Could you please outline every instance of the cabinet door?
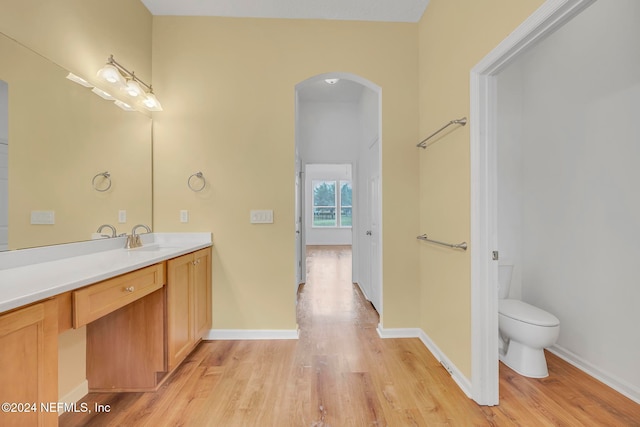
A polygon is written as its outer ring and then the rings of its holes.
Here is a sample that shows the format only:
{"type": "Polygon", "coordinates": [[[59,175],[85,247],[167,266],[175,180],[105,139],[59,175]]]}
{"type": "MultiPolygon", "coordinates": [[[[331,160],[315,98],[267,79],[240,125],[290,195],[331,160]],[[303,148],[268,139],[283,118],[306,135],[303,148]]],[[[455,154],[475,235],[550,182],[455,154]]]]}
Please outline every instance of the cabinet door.
{"type": "Polygon", "coordinates": [[[201,339],[211,329],[211,317],[212,313],[211,306],[211,249],[207,248],[194,253],[193,276],[194,304],[193,316],[194,318],[194,336],[195,340],[201,339]]]}
{"type": "Polygon", "coordinates": [[[56,426],[59,418],[55,407],[48,411],[40,405],[57,401],[57,381],[58,359],[57,336],[57,300],[48,300],[0,316],[0,401],[9,403],[9,412],[0,411],[0,426],[56,426]]]}
{"type": "Polygon", "coordinates": [[[167,261],[167,327],[168,349],[168,365],[169,371],[173,370],[187,355],[191,351],[193,344],[193,324],[191,318],[192,292],[190,284],[191,280],[191,272],[193,257],[192,253],[167,261]]]}

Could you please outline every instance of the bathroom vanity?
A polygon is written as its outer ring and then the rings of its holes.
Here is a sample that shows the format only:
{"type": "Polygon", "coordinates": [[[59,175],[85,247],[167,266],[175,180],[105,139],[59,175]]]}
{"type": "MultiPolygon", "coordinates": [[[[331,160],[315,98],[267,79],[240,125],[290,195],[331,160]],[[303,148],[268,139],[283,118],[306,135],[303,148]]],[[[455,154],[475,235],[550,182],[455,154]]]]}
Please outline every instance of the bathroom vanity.
{"type": "Polygon", "coordinates": [[[73,402],[58,402],[58,335],[72,328],[86,327],[86,374],[89,391],[155,391],[193,349],[211,327],[211,235],[207,233],[161,233],[143,235],[143,247],[129,250],[124,249],[124,238],[119,238],[57,246],[52,253],[50,248],[39,248],[2,254],[0,258],[0,399],[4,405],[0,417],[0,425],[57,425],[58,409],[73,402]]]}

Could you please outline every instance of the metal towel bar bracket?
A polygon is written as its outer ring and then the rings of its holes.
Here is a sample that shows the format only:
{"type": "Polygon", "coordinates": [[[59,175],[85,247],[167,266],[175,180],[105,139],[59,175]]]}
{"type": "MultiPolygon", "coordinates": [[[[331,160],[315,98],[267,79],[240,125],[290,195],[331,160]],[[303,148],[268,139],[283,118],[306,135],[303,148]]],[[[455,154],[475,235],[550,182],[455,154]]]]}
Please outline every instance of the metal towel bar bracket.
{"type": "Polygon", "coordinates": [[[468,118],[464,117],[463,118],[452,120],[430,135],[415,146],[425,149],[427,148],[427,146],[426,142],[433,137],[448,127],[455,124],[460,124],[458,125],[465,126],[467,123],[467,119],[468,118]]]}
{"type": "Polygon", "coordinates": [[[206,180],[202,172],[200,171],[199,171],[189,176],[187,184],[190,189],[195,192],[199,192],[203,190],[205,188],[206,184],[206,180]],[[198,178],[200,181],[199,185],[197,182],[198,178]]]}
{"type": "Polygon", "coordinates": [[[99,173],[94,176],[92,180],[92,185],[95,190],[99,192],[104,192],[108,191],[111,187],[112,183],[111,180],[111,176],[109,172],[105,171],[106,172],[99,173]],[[106,183],[106,184],[101,187],[97,181],[98,177],[103,177],[102,181],[106,183]]]}
{"type": "Polygon", "coordinates": [[[424,235],[417,236],[417,239],[449,247],[457,249],[467,250],[467,244],[468,243],[464,242],[457,244],[451,244],[435,240],[430,239],[426,234],[422,234],[424,235]]]}

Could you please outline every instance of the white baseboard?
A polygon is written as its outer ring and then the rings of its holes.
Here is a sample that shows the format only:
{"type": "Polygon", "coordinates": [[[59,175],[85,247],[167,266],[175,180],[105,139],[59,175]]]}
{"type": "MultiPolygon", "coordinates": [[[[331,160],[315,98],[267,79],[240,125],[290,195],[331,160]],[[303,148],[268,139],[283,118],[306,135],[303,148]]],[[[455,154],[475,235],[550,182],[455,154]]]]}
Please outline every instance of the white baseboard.
{"type": "Polygon", "coordinates": [[[371,301],[369,297],[366,293],[364,289],[359,283],[360,282],[355,281],[354,284],[358,286],[359,290],[361,291],[364,296],[366,300],[370,302],[371,301]]]}
{"type": "MultiPolygon", "coordinates": [[[[85,378],[85,380],[73,389],[63,396],[59,398],[59,402],[64,403],[71,404],[77,402],[87,395],[89,391],[88,388],[88,382],[85,378]]],[[[65,411],[61,411],[58,415],[62,415],[65,411]]]]}
{"type": "Polygon", "coordinates": [[[466,396],[471,399],[472,395],[471,391],[472,389],[470,380],[464,376],[460,370],[453,363],[439,348],[424,331],[420,330],[420,339],[423,343],[440,362],[450,374],[456,383],[466,396]]]}
{"type": "Polygon", "coordinates": [[[379,336],[384,339],[389,338],[420,338],[421,329],[417,328],[383,328],[379,323],[377,330],[379,336]]]}
{"type": "Polygon", "coordinates": [[[382,328],[380,324],[377,329],[378,333],[381,338],[419,338],[424,345],[443,366],[450,374],[460,389],[464,392],[467,397],[471,399],[471,383],[451,361],[428,336],[421,328],[392,328],[388,329],[382,328]]]}
{"type": "Polygon", "coordinates": [[[640,388],[637,387],[615,376],[608,373],[593,365],[579,356],[560,346],[555,345],[547,349],[547,350],[574,366],[600,381],[632,400],[640,404],[640,388]]]}
{"type": "Polygon", "coordinates": [[[203,340],[270,340],[293,339],[298,339],[299,335],[298,330],[256,330],[234,329],[211,329],[203,338],[203,340]]]}

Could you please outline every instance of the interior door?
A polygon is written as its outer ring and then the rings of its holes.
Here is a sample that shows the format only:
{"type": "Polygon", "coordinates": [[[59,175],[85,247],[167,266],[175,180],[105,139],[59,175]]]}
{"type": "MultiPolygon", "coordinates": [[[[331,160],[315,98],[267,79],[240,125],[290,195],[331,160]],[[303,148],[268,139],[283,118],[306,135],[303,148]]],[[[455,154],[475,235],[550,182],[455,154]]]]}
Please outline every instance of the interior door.
{"type": "Polygon", "coordinates": [[[296,272],[296,291],[297,289],[297,285],[306,281],[306,260],[304,238],[303,232],[304,228],[303,217],[304,189],[303,171],[297,171],[295,179],[295,230],[296,272]]]}
{"type": "MultiPolygon", "coordinates": [[[[368,159],[364,157],[362,166],[363,175],[359,177],[359,183],[358,188],[362,189],[361,193],[358,197],[359,203],[357,228],[354,222],[354,242],[358,242],[357,258],[358,274],[358,283],[367,300],[371,300],[371,255],[370,240],[371,220],[370,215],[371,207],[369,186],[368,159]]],[[[354,249],[353,255],[355,258],[356,254],[354,249]]]]}
{"type": "Polygon", "coordinates": [[[371,302],[378,312],[381,313],[382,305],[382,270],[381,247],[381,227],[380,214],[381,210],[380,183],[380,162],[379,141],[377,138],[369,149],[368,161],[369,165],[368,190],[368,198],[369,226],[367,232],[369,247],[369,285],[370,293],[369,297],[371,302]]]}

